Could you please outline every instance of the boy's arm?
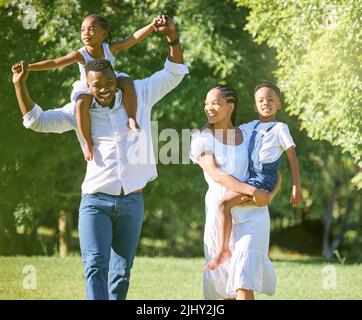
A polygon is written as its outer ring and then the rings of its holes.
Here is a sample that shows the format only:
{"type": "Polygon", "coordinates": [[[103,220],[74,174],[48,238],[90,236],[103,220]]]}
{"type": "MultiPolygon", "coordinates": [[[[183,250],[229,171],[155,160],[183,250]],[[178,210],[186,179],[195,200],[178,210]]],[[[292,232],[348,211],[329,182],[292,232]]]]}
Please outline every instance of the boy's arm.
{"type": "Polygon", "coordinates": [[[112,42],[109,47],[111,52],[114,56],[119,53],[119,52],[130,48],[147,37],[148,35],[154,31],[154,21],[151,22],[151,23],[145,26],[138,30],[130,36],[125,39],[120,40],[112,42]]]}
{"type": "Polygon", "coordinates": [[[79,51],[74,51],[65,56],[53,59],[46,60],[34,63],[29,65],[29,71],[37,71],[52,70],[58,68],[67,66],[77,62],[82,63],[84,63],[84,60],[82,56],[79,51]]]}
{"type": "Polygon", "coordinates": [[[300,178],[299,165],[298,161],[294,147],[290,147],[286,152],[288,157],[289,163],[291,170],[293,182],[293,188],[290,202],[294,205],[295,205],[299,204],[302,200],[302,195],[300,178]]]}

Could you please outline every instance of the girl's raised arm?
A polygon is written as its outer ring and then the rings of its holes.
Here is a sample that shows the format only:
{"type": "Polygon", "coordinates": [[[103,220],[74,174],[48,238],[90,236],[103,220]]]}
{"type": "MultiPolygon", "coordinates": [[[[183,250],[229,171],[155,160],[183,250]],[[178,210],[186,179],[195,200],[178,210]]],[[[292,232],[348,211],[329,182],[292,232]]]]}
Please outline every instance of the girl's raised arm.
{"type": "Polygon", "coordinates": [[[138,30],[130,36],[124,39],[115,41],[111,43],[109,47],[111,52],[114,56],[119,53],[119,52],[130,48],[147,37],[148,35],[154,31],[154,24],[155,18],[152,22],[138,30]]]}
{"type": "Polygon", "coordinates": [[[85,64],[84,63],[84,59],[80,53],[79,51],[73,51],[65,56],[53,59],[46,60],[38,62],[31,64],[29,64],[29,71],[40,71],[57,69],[58,68],[67,66],[77,62],[85,64]]]}

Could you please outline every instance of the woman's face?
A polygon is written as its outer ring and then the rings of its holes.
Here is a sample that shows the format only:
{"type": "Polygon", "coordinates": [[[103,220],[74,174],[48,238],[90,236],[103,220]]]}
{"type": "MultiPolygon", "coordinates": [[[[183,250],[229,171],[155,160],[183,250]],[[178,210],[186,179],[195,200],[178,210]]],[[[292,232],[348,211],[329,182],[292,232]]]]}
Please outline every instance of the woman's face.
{"type": "Polygon", "coordinates": [[[231,119],[231,115],[234,108],[234,104],[227,101],[219,89],[215,88],[216,89],[211,89],[208,93],[206,97],[204,109],[209,123],[217,123],[222,121],[226,119],[229,120],[231,119]]]}

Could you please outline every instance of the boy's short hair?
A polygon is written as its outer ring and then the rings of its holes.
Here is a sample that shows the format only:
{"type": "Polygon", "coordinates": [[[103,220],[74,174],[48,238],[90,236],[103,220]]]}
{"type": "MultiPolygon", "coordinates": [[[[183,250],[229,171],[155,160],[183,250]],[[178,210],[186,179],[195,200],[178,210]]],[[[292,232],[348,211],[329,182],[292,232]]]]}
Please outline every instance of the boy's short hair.
{"type": "Polygon", "coordinates": [[[280,90],[278,86],[275,84],[273,82],[264,80],[256,85],[254,89],[254,95],[260,88],[267,87],[271,89],[276,93],[280,100],[281,102],[282,100],[282,95],[280,90]]]}
{"type": "Polygon", "coordinates": [[[103,59],[95,59],[85,64],[85,72],[87,75],[89,71],[101,71],[105,69],[110,69],[113,73],[114,71],[114,70],[109,60],[103,59]]]}

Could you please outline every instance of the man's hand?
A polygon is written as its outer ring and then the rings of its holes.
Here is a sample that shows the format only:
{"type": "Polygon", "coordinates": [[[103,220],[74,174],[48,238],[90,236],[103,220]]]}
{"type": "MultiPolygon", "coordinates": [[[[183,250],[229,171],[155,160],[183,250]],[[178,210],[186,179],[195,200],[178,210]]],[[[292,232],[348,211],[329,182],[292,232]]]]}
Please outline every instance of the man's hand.
{"type": "Polygon", "coordinates": [[[12,80],[14,84],[20,83],[21,82],[25,82],[28,76],[29,72],[28,63],[25,61],[20,61],[12,66],[12,71],[13,75],[12,80]]]}
{"type": "Polygon", "coordinates": [[[169,41],[175,40],[177,36],[176,28],[174,23],[170,17],[166,15],[158,15],[154,20],[154,26],[155,30],[164,34],[169,38],[169,41]]]}

